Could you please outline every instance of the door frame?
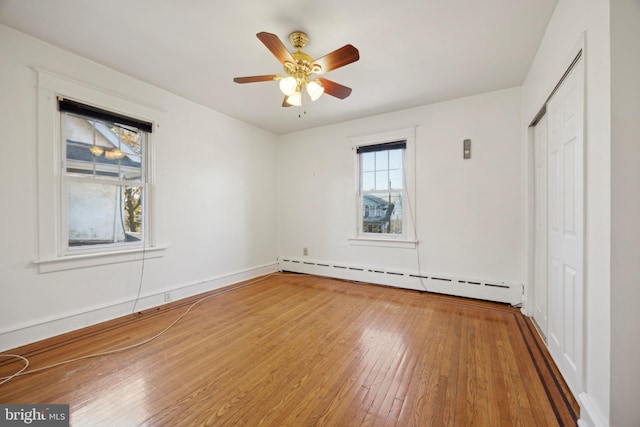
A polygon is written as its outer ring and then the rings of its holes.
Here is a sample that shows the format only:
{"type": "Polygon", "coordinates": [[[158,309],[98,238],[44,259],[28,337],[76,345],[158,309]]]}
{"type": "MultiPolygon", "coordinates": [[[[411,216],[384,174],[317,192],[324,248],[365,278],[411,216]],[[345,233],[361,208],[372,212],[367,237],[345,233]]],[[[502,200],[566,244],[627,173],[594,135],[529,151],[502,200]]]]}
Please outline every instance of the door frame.
{"type": "Polygon", "coordinates": [[[538,231],[539,219],[536,214],[543,211],[545,216],[544,223],[544,244],[543,259],[544,273],[543,282],[546,283],[548,278],[548,256],[549,252],[548,243],[548,177],[548,114],[545,112],[536,122],[531,128],[533,132],[533,152],[532,156],[533,168],[533,212],[532,220],[533,224],[533,268],[533,275],[531,283],[532,295],[530,307],[532,320],[543,340],[547,344],[548,329],[549,299],[549,294],[548,283],[545,287],[544,319],[544,325],[535,317],[538,313],[537,309],[538,295],[535,294],[539,290],[538,285],[540,278],[536,274],[541,261],[535,257],[539,248],[538,237],[540,233],[538,231]],[[544,190],[539,189],[537,185],[538,181],[537,172],[539,160],[538,154],[543,154],[544,190]],[[544,134],[544,149],[542,153],[537,146],[538,136],[538,129],[543,123],[544,119],[544,129],[540,129],[544,134]],[[544,197],[544,211],[540,210],[536,203],[541,195],[544,197]]]}

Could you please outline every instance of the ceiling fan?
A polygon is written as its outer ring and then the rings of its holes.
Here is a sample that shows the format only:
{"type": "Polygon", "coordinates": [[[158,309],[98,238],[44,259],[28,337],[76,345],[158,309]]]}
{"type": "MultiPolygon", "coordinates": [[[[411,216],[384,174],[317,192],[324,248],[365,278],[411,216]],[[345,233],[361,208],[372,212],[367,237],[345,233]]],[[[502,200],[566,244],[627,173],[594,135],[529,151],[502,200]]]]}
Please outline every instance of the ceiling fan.
{"type": "Polygon", "coordinates": [[[307,44],[308,38],[305,33],[298,31],[289,34],[289,40],[297,51],[290,52],[276,35],[265,32],[258,33],[257,37],[283,65],[286,75],[275,74],[233,78],[235,83],[250,83],[268,81],[279,81],[279,88],[285,96],[282,106],[302,106],[302,88],[305,88],[311,100],[315,102],[324,92],[342,100],[351,94],[352,89],[322,77],[312,78],[314,74],[321,75],[359,60],[359,51],[353,46],[348,44],[316,60],[301,50],[307,44]]]}

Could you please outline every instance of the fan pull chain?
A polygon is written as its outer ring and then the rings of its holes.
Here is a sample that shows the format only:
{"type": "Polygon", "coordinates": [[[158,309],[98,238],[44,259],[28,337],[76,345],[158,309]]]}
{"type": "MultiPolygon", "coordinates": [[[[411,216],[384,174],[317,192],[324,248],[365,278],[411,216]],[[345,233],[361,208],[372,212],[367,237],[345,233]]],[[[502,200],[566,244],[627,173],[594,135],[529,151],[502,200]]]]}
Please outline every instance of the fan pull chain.
{"type": "Polygon", "coordinates": [[[305,97],[303,92],[301,89],[301,101],[299,106],[298,107],[299,111],[298,112],[298,118],[300,118],[303,116],[301,115],[306,115],[307,113],[306,109],[304,109],[305,102],[305,97]]]}
{"type": "Polygon", "coordinates": [[[301,105],[297,108],[299,108],[298,114],[298,118],[300,118],[303,116],[301,115],[306,115],[307,113],[306,109],[304,109],[304,102],[301,102],[301,105]]]}

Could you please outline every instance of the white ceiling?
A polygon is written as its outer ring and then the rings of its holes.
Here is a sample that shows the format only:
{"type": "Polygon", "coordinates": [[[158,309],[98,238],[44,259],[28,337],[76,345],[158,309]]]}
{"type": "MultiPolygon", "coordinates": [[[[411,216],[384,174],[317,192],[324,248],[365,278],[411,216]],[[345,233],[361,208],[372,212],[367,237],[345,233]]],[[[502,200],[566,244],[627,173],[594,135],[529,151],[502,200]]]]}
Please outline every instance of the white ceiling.
{"type": "Polygon", "coordinates": [[[334,123],[522,85],[557,0],[245,0],[241,1],[205,0],[0,0],[0,23],[36,37],[231,116],[278,134],[282,134],[334,123]],[[352,95],[344,100],[325,95],[305,108],[307,113],[299,117],[299,108],[281,108],[282,97],[276,81],[240,85],[233,82],[232,77],[282,73],[281,65],[255,36],[260,31],[275,33],[289,48],[288,35],[295,30],[306,31],[310,40],[304,51],[316,59],[346,44],[353,44],[360,52],[360,61],[327,73],[324,77],[352,88],[352,95]]]}

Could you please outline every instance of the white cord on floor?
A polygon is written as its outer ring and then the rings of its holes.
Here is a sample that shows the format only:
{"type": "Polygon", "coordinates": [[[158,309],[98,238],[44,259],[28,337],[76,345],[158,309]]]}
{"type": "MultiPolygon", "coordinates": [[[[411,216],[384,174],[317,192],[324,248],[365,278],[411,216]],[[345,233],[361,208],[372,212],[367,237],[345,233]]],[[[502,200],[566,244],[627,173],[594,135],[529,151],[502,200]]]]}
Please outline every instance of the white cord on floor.
{"type": "Polygon", "coordinates": [[[29,371],[25,371],[29,365],[29,360],[25,357],[19,355],[9,354],[0,354],[0,357],[13,357],[21,359],[25,362],[25,366],[13,375],[4,377],[0,377],[0,385],[4,384],[10,380],[16,377],[39,372],[78,361],[112,354],[124,351],[138,347],[148,343],[159,337],[168,331],[184,317],[197,305],[206,300],[262,281],[278,273],[271,273],[257,279],[232,288],[230,288],[202,298],[191,304],[188,309],[163,330],[151,337],[137,343],[127,346],[103,352],[88,355],[63,361],[36,369],[29,371]]]}
{"type": "Polygon", "coordinates": [[[6,377],[0,378],[3,381],[0,381],[0,385],[2,385],[7,382],[13,378],[18,376],[22,374],[28,367],[29,366],[29,362],[27,358],[20,355],[12,354],[0,354],[0,357],[14,358],[21,359],[25,362],[25,366],[13,375],[6,377]]]}

